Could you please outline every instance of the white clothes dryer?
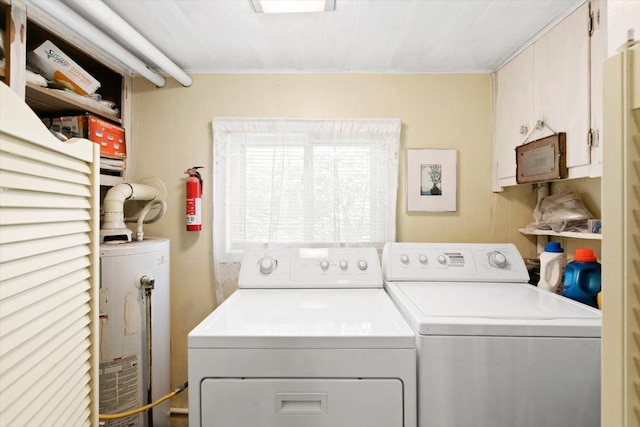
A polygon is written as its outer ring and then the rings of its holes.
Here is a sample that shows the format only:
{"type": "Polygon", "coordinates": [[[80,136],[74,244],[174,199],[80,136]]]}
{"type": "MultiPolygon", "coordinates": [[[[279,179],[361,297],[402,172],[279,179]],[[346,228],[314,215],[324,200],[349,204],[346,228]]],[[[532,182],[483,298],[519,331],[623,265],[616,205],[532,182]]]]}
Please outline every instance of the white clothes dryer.
{"type": "Polygon", "coordinates": [[[601,314],[598,310],[528,284],[529,275],[518,251],[512,244],[461,244],[389,243],[384,247],[382,263],[386,289],[416,333],[418,358],[418,425],[422,427],[591,427],[600,426],[600,378],[601,314]]]}
{"type": "Polygon", "coordinates": [[[271,249],[248,251],[242,263],[237,290],[188,335],[189,401],[189,427],[417,427],[415,334],[383,289],[379,257],[374,248],[333,249],[271,249]]]}

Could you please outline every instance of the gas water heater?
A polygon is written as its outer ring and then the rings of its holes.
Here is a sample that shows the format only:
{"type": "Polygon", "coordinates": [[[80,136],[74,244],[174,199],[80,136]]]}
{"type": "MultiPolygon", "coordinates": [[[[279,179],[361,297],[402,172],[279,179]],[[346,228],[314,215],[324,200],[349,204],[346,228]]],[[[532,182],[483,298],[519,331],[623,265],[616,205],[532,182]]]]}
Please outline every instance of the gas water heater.
{"type": "MultiPolygon", "coordinates": [[[[100,245],[100,260],[101,276],[99,308],[100,312],[100,335],[99,410],[101,414],[122,413],[148,404],[171,392],[170,387],[169,355],[170,327],[169,319],[170,289],[169,261],[170,251],[169,239],[146,238],[142,240],[125,243],[107,243],[100,245]]],[[[169,400],[148,411],[108,422],[109,427],[127,427],[140,426],[169,427],[169,400]]]]}

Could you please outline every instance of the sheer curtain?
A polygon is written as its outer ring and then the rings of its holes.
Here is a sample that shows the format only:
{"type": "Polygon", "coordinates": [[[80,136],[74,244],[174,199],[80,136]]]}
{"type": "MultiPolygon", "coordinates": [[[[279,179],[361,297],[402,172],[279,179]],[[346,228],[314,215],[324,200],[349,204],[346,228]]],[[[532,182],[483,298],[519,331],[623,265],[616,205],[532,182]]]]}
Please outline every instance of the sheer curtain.
{"type": "Polygon", "coordinates": [[[217,297],[219,304],[236,289],[239,267],[245,248],[289,246],[299,247],[372,246],[381,249],[385,242],[395,240],[395,219],[398,175],[398,155],[401,119],[306,119],[270,118],[214,118],[212,122],[214,150],[213,220],[214,264],[217,297]]]}

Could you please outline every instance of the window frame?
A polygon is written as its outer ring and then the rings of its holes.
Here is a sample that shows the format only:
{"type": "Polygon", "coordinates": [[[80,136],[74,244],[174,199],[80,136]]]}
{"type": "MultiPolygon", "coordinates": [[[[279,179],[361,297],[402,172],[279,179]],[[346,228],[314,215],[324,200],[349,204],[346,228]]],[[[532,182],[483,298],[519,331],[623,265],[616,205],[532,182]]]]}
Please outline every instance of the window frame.
{"type": "MultiPolygon", "coordinates": [[[[395,218],[398,178],[398,153],[401,123],[399,119],[263,119],[241,118],[214,118],[212,123],[214,134],[214,183],[213,187],[214,223],[214,249],[219,262],[240,262],[245,248],[250,247],[300,247],[371,246],[381,249],[385,242],[395,240],[395,218]],[[384,144],[376,149],[384,152],[387,174],[385,178],[387,183],[386,200],[377,204],[385,207],[377,209],[371,209],[370,218],[381,215],[386,216],[380,241],[356,242],[325,241],[308,242],[302,241],[274,242],[254,241],[245,245],[234,243],[233,233],[228,219],[231,214],[229,187],[227,183],[233,180],[233,174],[237,174],[239,170],[232,170],[228,160],[231,156],[231,148],[229,144],[242,144],[240,164],[246,162],[247,145],[239,140],[238,133],[250,133],[247,129],[254,129],[261,134],[274,133],[274,142],[265,141],[265,146],[270,146],[290,143],[295,147],[303,147],[303,177],[306,186],[313,185],[313,173],[314,162],[313,155],[314,148],[324,145],[331,146],[339,146],[329,140],[323,143],[321,138],[301,138],[300,134],[290,135],[283,139],[277,136],[288,123],[293,123],[293,127],[306,124],[311,127],[333,123],[340,129],[345,127],[345,122],[356,122],[356,128],[361,132],[371,121],[375,136],[378,130],[384,128],[383,137],[368,143],[358,133],[354,133],[363,146],[378,144],[384,144]]],[[[304,215],[313,215],[313,197],[305,200],[304,215]]],[[[379,168],[373,168],[368,172],[372,175],[380,172],[379,168]]],[[[372,194],[379,189],[371,185],[369,190],[372,194]]],[[[372,150],[369,155],[373,158],[378,155],[372,150]]],[[[302,233],[312,231],[308,229],[302,233]]]]}

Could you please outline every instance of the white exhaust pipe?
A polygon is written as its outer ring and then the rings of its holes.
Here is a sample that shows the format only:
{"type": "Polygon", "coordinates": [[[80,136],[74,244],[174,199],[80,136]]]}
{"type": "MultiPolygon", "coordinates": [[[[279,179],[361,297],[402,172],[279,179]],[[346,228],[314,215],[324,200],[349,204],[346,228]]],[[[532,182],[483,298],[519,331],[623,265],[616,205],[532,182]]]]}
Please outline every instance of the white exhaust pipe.
{"type": "MultiPolygon", "coordinates": [[[[129,220],[124,218],[124,203],[131,200],[146,201],[153,201],[160,197],[160,191],[155,187],[150,185],[131,183],[122,183],[116,185],[108,190],[103,202],[103,207],[104,213],[103,224],[100,231],[100,238],[101,242],[117,241],[131,241],[132,231],[127,228],[125,222],[134,222],[138,219],[129,220]]],[[[159,201],[162,211],[146,224],[157,221],[164,213],[166,209],[166,203],[159,201]]],[[[138,240],[142,240],[142,220],[138,225],[138,240]]],[[[148,209],[144,209],[144,216],[147,213],[152,206],[148,209]]]]}

